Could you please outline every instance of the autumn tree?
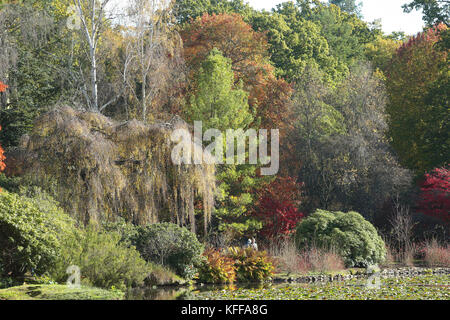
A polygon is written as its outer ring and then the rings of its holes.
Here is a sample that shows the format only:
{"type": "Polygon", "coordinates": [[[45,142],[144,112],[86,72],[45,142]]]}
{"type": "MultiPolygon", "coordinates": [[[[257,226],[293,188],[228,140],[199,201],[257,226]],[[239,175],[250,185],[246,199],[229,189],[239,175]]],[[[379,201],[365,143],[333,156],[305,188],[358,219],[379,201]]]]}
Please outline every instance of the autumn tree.
{"type": "Polygon", "coordinates": [[[364,45],[373,40],[377,34],[382,34],[380,30],[361,20],[357,14],[359,7],[354,0],[330,1],[332,5],[315,0],[300,0],[279,4],[271,12],[254,10],[240,0],[176,0],[176,7],[180,8],[177,15],[181,21],[186,22],[190,19],[195,19],[203,14],[238,14],[256,31],[266,33],[268,37],[270,58],[277,69],[277,74],[282,75],[291,81],[293,76],[301,73],[306,64],[313,61],[326,71],[325,75],[330,80],[338,81],[346,71],[345,63],[357,57],[362,58],[364,45]]]}
{"type": "Polygon", "coordinates": [[[361,64],[353,67],[347,79],[334,89],[324,82],[319,70],[311,67],[302,79],[297,82],[293,101],[297,121],[294,133],[297,144],[296,154],[302,167],[298,173],[299,181],[305,182],[305,195],[304,208],[309,211],[317,208],[345,210],[356,210],[369,219],[373,216],[391,194],[402,191],[410,182],[408,171],[401,168],[396,161],[385,138],[387,127],[385,111],[386,97],[382,81],[373,72],[367,64],[361,64]]]}
{"type": "MultiPolygon", "coordinates": [[[[6,158],[4,155],[4,151],[0,144],[0,172],[5,170],[6,166],[4,162],[4,161],[6,158]]],[[[8,87],[8,86],[4,84],[4,83],[0,81],[0,93],[5,92],[8,87]]],[[[0,125],[0,132],[1,130],[2,129],[0,125]]],[[[1,188],[0,190],[1,192],[1,188]]]]}
{"type": "Polygon", "coordinates": [[[249,93],[249,103],[251,111],[256,113],[256,119],[260,118],[263,126],[267,128],[278,128],[283,133],[288,117],[288,105],[291,89],[285,81],[275,77],[273,67],[269,64],[268,44],[264,34],[254,31],[251,26],[244,22],[242,17],[236,14],[228,14],[210,15],[206,14],[185,26],[181,33],[184,43],[186,62],[191,72],[195,72],[212,49],[216,48],[222,52],[223,56],[231,60],[231,64],[235,77],[235,83],[243,81],[243,89],[249,93]]]}
{"type": "Polygon", "coordinates": [[[439,45],[442,33],[448,28],[442,24],[412,38],[398,49],[390,64],[386,73],[387,77],[386,83],[389,96],[389,102],[387,106],[387,111],[389,115],[389,134],[392,139],[392,145],[399,156],[402,164],[420,174],[437,167],[443,166],[449,158],[450,153],[449,146],[450,137],[448,99],[449,78],[448,71],[448,47],[439,45]]]}
{"type": "Polygon", "coordinates": [[[254,31],[250,25],[244,22],[243,18],[236,14],[228,14],[210,15],[206,14],[186,24],[181,32],[184,44],[186,63],[190,76],[191,82],[190,91],[195,93],[196,85],[194,76],[207,55],[215,48],[221,51],[223,56],[231,60],[231,67],[234,73],[234,81],[235,85],[242,81],[244,90],[248,92],[248,103],[254,118],[251,128],[279,129],[280,133],[280,145],[282,149],[280,162],[282,172],[287,166],[289,156],[293,154],[293,147],[291,142],[287,139],[288,133],[293,128],[290,100],[293,88],[284,79],[276,77],[274,68],[270,63],[267,40],[264,33],[254,31]]]}
{"type": "Polygon", "coordinates": [[[391,60],[395,54],[397,49],[401,46],[402,42],[391,38],[382,36],[378,36],[375,40],[365,45],[365,55],[370,62],[371,62],[373,67],[383,72],[385,72],[387,69],[391,60]]]}
{"type": "Polygon", "coordinates": [[[255,206],[254,213],[263,223],[263,227],[260,233],[264,238],[272,240],[283,240],[294,232],[297,224],[304,216],[298,209],[301,203],[302,195],[302,189],[303,185],[297,182],[292,178],[283,178],[279,177],[266,186],[258,192],[258,199],[255,206]]]}
{"type": "MultiPolygon", "coordinates": [[[[231,60],[224,57],[218,49],[213,49],[203,62],[195,77],[197,89],[190,99],[189,107],[186,111],[187,116],[191,123],[195,121],[202,121],[203,131],[210,129],[219,129],[223,134],[224,141],[226,139],[225,132],[229,129],[246,129],[253,121],[253,115],[249,108],[248,101],[248,93],[242,89],[242,81],[236,84],[231,60]]],[[[224,159],[217,158],[219,162],[217,166],[217,179],[220,191],[217,198],[217,208],[215,213],[216,229],[230,241],[237,239],[245,234],[254,233],[260,227],[260,223],[248,215],[248,209],[254,200],[252,192],[258,182],[255,178],[257,166],[226,164],[224,159]]],[[[225,142],[223,148],[225,151],[225,142]]]]}
{"type": "Polygon", "coordinates": [[[420,184],[421,191],[419,196],[419,200],[417,204],[417,211],[427,215],[441,219],[446,223],[450,223],[450,171],[446,168],[435,168],[431,173],[426,173],[420,184]]]}
{"type": "MultiPolygon", "coordinates": [[[[235,123],[231,122],[241,119],[246,113],[248,103],[248,112],[254,116],[251,124],[244,124],[242,128],[250,127],[256,129],[260,127],[268,129],[280,129],[280,146],[288,146],[287,141],[283,140],[292,125],[290,113],[290,103],[291,87],[287,82],[276,77],[274,68],[270,64],[267,41],[264,34],[254,31],[250,25],[244,22],[243,18],[236,14],[205,14],[184,25],[181,35],[183,39],[186,60],[190,81],[190,90],[195,98],[189,106],[192,110],[187,109],[187,113],[194,111],[201,105],[216,107],[217,111],[224,110],[218,102],[227,100],[212,96],[212,90],[201,89],[206,87],[202,79],[196,76],[205,60],[215,48],[230,62],[233,79],[233,87],[243,89],[247,94],[249,100],[233,113],[221,113],[225,116],[221,124],[220,119],[215,120],[220,129],[228,125],[234,128],[235,123]],[[197,92],[201,91],[204,98],[199,101],[197,92]]],[[[255,235],[261,226],[260,222],[250,215],[249,209],[255,200],[255,192],[260,187],[261,178],[257,176],[257,165],[225,165],[218,169],[217,180],[222,192],[218,200],[218,206],[216,213],[218,231],[227,235],[229,239],[235,240],[244,235],[255,235]]],[[[212,75],[205,74],[205,78],[212,80],[212,75]]],[[[223,83],[224,80],[219,77],[216,83],[223,83]]],[[[228,79],[228,71],[224,78],[228,79]]]]}

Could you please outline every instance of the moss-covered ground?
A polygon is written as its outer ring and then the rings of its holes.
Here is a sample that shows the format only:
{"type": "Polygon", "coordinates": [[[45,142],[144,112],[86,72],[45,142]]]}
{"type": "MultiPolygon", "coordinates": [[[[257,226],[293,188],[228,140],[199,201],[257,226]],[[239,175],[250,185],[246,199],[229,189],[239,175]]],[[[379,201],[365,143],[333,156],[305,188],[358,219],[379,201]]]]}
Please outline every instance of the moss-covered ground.
{"type": "Polygon", "coordinates": [[[124,292],[114,290],[113,291],[90,287],[70,288],[66,285],[23,285],[0,290],[0,300],[120,300],[124,298],[124,292]]]}

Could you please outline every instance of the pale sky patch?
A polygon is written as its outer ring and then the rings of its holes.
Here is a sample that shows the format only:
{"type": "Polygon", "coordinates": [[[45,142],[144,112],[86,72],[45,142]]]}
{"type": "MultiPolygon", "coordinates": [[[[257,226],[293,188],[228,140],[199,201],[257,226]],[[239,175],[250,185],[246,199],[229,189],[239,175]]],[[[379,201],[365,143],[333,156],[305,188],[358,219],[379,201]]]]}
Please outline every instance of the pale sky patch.
{"type": "MultiPolygon", "coordinates": [[[[422,31],[424,24],[421,11],[413,11],[410,13],[404,13],[402,6],[403,4],[411,2],[411,0],[357,0],[357,3],[362,1],[363,5],[362,7],[363,21],[372,22],[377,19],[381,19],[382,26],[384,33],[389,34],[395,31],[402,31],[409,35],[413,35],[422,31]]],[[[247,2],[254,8],[259,10],[264,9],[269,11],[278,4],[289,1],[290,0],[244,0],[247,2]]],[[[127,4],[128,0],[111,0],[111,3],[118,7],[119,11],[123,13],[123,9],[127,4]]]]}
{"type": "MultiPolygon", "coordinates": [[[[403,12],[402,5],[412,1],[404,0],[362,0],[363,5],[362,9],[362,13],[365,21],[372,22],[377,19],[381,19],[383,30],[387,35],[395,31],[402,31],[409,35],[412,35],[422,31],[424,24],[422,20],[422,13],[418,11],[413,11],[410,13],[403,12]]],[[[278,4],[287,1],[285,0],[247,0],[254,9],[266,9],[268,12],[278,4]]]]}

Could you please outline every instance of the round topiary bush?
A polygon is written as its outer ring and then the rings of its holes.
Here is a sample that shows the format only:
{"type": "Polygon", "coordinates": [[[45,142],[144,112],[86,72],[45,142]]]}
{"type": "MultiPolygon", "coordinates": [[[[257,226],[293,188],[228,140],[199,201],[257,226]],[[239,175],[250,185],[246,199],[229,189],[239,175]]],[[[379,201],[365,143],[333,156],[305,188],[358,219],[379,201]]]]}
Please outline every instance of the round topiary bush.
{"type": "Polygon", "coordinates": [[[0,263],[3,275],[12,278],[18,278],[29,272],[40,276],[52,268],[58,257],[63,237],[70,232],[74,225],[73,220],[61,210],[53,200],[48,196],[44,194],[37,194],[32,198],[2,191],[0,195],[0,263]]]}
{"type": "Polygon", "coordinates": [[[171,269],[179,275],[185,278],[192,278],[196,272],[195,265],[200,262],[204,248],[202,244],[198,241],[195,234],[184,228],[172,223],[160,223],[138,228],[138,233],[133,242],[145,260],[165,266],[171,269]]]}
{"type": "Polygon", "coordinates": [[[323,210],[318,210],[301,222],[297,227],[295,238],[297,246],[302,249],[309,246],[313,245],[325,248],[334,248],[344,260],[347,267],[365,267],[385,261],[386,251],[384,242],[378,234],[374,226],[362,217],[359,213],[353,212],[344,213],[342,212],[331,212],[323,210]]]}

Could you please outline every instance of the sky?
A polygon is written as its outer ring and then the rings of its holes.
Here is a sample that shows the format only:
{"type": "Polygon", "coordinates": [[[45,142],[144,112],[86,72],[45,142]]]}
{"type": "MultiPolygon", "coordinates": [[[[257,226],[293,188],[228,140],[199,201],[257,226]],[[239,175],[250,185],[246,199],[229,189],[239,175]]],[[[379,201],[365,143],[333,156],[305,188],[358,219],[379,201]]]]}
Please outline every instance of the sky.
{"type": "MultiPolygon", "coordinates": [[[[424,24],[421,11],[413,11],[410,13],[404,13],[402,6],[403,4],[411,2],[411,0],[356,0],[357,3],[362,2],[362,11],[363,19],[368,22],[372,22],[377,19],[381,19],[381,21],[384,33],[389,34],[395,31],[402,31],[409,35],[414,35],[419,32],[422,31],[424,24]]],[[[249,3],[254,9],[265,9],[269,11],[276,6],[276,5],[290,0],[243,0],[249,3]]],[[[123,7],[126,2],[125,0],[112,0],[111,2],[116,6],[123,7]]]]}
{"type": "MultiPolygon", "coordinates": [[[[408,35],[412,35],[421,31],[424,25],[421,12],[417,11],[413,11],[410,13],[403,12],[402,5],[412,1],[404,0],[359,0],[363,3],[362,10],[363,19],[368,22],[372,22],[377,19],[381,19],[383,30],[387,35],[395,31],[403,31],[408,35]]],[[[254,9],[264,9],[269,10],[279,4],[288,0],[246,0],[254,9]]]]}

